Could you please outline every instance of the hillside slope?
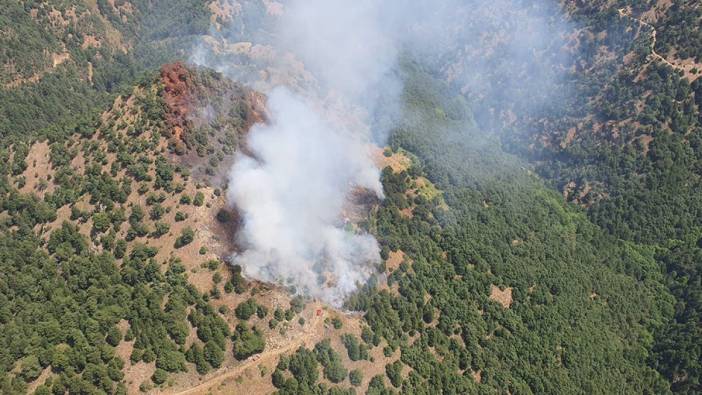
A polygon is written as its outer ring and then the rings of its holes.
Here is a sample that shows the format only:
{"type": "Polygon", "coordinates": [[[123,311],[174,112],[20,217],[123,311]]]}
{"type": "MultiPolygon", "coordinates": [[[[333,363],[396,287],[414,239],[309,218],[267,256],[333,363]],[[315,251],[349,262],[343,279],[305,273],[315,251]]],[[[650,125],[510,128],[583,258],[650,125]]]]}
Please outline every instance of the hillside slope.
{"type": "MultiPolygon", "coordinates": [[[[264,95],[211,71],[168,62],[190,58],[196,48],[226,65],[231,74],[263,90],[280,83],[306,90],[315,83],[300,61],[273,51],[267,19],[284,12],[284,5],[269,0],[77,0],[9,1],[0,4],[0,357],[0,392],[5,393],[328,393],[425,393],[440,388],[458,393],[611,393],[702,392],[702,270],[702,111],[702,6],[697,0],[544,2],[545,10],[560,5],[568,22],[549,47],[513,59],[493,40],[474,40],[451,59],[409,59],[399,73],[406,83],[403,106],[418,119],[401,121],[392,132],[389,147],[377,148],[386,199],[355,210],[350,232],[362,228],[378,238],[384,261],[373,280],[347,302],[348,313],[296,295],[295,290],[245,279],[226,259],[238,250],[236,231],[241,219],[225,200],[228,174],[236,151],[246,151],[246,135],[253,124],[267,121],[264,95]],[[479,90],[453,79],[465,59],[482,64],[479,90]]],[[[498,22],[484,37],[501,37],[507,23],[498,22]]]]}
{"type": "MultiPolygon", "coordinates": [[[[138,393],[232,393],[236,388],[272,392],[271,376],[280,356],[303,346],[311,348],[327,337],[338,351],[344,348],[342,339],[359,338],[364,327],[359,315],[348,315],[316,301],[305,300],[276,285],[248,281],[241,276],[241,269],[224,262],[238,247],[234,244],[238,216],[226,203],[222,192],[235,151],[245,148],[245,135],[254,122],[265,122],[265,97],[212,71],[193,69],[177,63],[163,66],[160,73],[137,86],[127,95],[117,97],[109,110],[101,114],[97,122],[65,135],[57,134],[30,144],[16,144],[3,150],[2,209],[0,266],[2,297],[0,349],[1,392],[138,393]]],[[[376,369],[369,359],[390,363],[400,355],[383,355],[382,348],[364,349],[362,359],[336,356],[341,363],[368,374],[354,385],[367,386],[376,369]]]]}
{"type": "Polygon", "coordinates": [[[167,1],[135,0],[101,1],[65,0],[45,2],[14,0],[0,4],[0,74],[0,135],[6,138],[17,138],[48,127],[56,128],[63,124],[74,125],[77,118],[87,117],[110,102],[120,86],[127,88],[144,72],[179,58],[187,58],[196,36],[207,33],[211,12],[204,2],[189,0],[167,1]]]}
{"type": "Polygon", "coordinates": [[[570,93],[565,100],[551,103],[543,110],[526,114],[524,119],[509,125],[499,122],[505,130],[503,141],[509,148],[535,164],[537,172],[561,192],[566,200],[585,207],[591,220],[613,236],[649,246],[656,252],[655,259],[666,274],[665,282],[676,298],[675,316],[669,325],[659,331],[650,363],[666,376],[675,392],[701,391],[702,368],[699,357],[702,351],[699,345],[701,308],[700,258],[701,210],[700,138],[702,131],[702,39],[702,6],[696,1],[596,2],[567,5],[572,17],[579,29],[574,33],[572,61],[567,78],[555,89],[570,93]]]}
{"type": "Polygon", "coordinates": [[[384,173],[384,185],[388,196],[377,216],[377,231],[386,253],[401,251],[404,258],[387,279],[397,292],[371,287],[349,303],[351,307],[364,309],[371,328],[401,350],[401,361],[410,368],[409,375],[400,380],[402,392],[421,392],[435,386],[462,394],[489,389],[514,393],[605,393],[616,387],[626,393],[666,392],[667,382],[646,364],[653,335],[671,313],[672,299],[661,282],[662,278],[650,249],[612,238],[590,223],[582,212],[563,203],[558,195],[548,190],[514,158],[505,154],[475,128],[465,128],[466,121],[448,89],[420,70],[410,71],[404,97],[420,119],[400,126],[393,135],[392,145],[417,154],[417,164],[401,174],[384,173]],[[411,197],[412,178],[423,173],[443,191],[448,211],[436,200],[411,197]],[[401,215],[408,204],[412,209],[412,217],[401,215]]]}

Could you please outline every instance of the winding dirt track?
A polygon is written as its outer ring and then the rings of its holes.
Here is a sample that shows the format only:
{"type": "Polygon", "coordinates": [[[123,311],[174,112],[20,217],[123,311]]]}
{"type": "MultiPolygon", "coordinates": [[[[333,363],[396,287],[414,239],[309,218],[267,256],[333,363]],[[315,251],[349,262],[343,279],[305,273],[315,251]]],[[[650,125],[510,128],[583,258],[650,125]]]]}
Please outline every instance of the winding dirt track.
{"type": "Polygon", "coordinates": [[[665,58],[659,54],[655,51],[655,47],[657,42],[657,31],[654,26],[650,24],[639,19],[633,17],[627,14],[626,9],[618,9],[618,12],[621,17],[629,18],[635,21],[640,25],[648,27],[651,29],[651,36],[652,40],[651,45],[651,56],[659,61],[664,63],[676,70],[681,71],[685,74],[685,69],[670,62],[665,58]]]}
{"type": "Polygon", "coordinates": [[[324,334],[324,321],[326,312],[320,303],[314,303],[314,311],[322,311],[321,315],[314,314],[313,317],[306,326],[302,333],[285,346],[270,350],[249,358],[243,363],[239,365],[222,369],[219,374],[205,381],[194,387],[173,393],[177,395],[195,395],[204,394],[226,380],[231,378],[235,378],[250,368],[254,367],[278,357],[282,354],[295,351],[300,346],[312,347],[316,343],[321,340],[324,334]]]}

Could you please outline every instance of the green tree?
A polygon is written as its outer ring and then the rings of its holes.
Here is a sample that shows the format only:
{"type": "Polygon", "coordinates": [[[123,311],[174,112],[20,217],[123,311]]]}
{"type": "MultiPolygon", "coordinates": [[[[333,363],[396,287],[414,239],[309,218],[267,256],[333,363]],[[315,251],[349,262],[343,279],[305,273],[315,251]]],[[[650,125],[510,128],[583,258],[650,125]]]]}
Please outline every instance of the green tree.
{"type": "Polygon", "coordinates": [[[255,354],[261,353],[264,349],[265,345],[265,341],[261,332],[255,328],[253,330],[249,329],[244,323],[239,323],[233,337],[233,345],[234,355],[237,360],[243,360],[255,354]]]}
{"type": "Polygon", "coordinates": [[[116,326],[112,326],[108,331],[106,339],[107,343],[113,346],[117,346],[121,341],[122,339],[122,335],[118,328],[116,326]]]}
{"type": "Polygon", "coordinates": [[[111,225],[112,222],[108,214],[104,212],[100,212],[93,215],[92,220],[93,218],[93,233],[101,233],[107,231],[111,225]]]}
{"type": "Polygon", "coordinates": [[[23,359],[21,363],[21,368],[20,375],[26,382],[30,382],[36,379],[41,374],[42,368],[36,355],[30,355],[23,359]]]}
{"type": "Polygon", "coordinates": [[[245,301],[240,303],[235,309],[235,313],[236,317],[242,320],[248,320],[251,316],[255,314],[258,306],[256,302],[253,298],[250,298],[245,301]]]}
{"type": "Polygon", "coordinates": [[[157,385],[163,384],[166,380],[168,376],[168,373],[164,370],[159,368],[155,370],[152,376],[152,381],[157,385]]]}
{"type": "Polygon", "coordinates": [[[204,194],[200,191],[198,191],[195,196],[193,200],[193,204],[196,206],[202,206],[204,203],[204,194]]]}
{"type": "Polygon", "coordinates": [[[181,234],[176,240],[174,244],[175,249],[176,248],[181,248],[191,243],[194,239],[195,232],[189,227],[187,227],[182,230],[181,234]]]}
{"type": "Polygon", "coordinates": [[[214,341],[210,341],[205,344],[203,352],[205,360],[214,368],[219,368],[224,360],[224,352],[214,341]]]}
{"type": "Polygon", "coordinates": [[[399,388],[402,383],[402,378],[401,374],[402,368],[402,364],[399,360],[394,362],[386,365],[385,370],[386,370],[386,374],[390,380],[393,386],[399,388]]]}
{"type": "Polygon", "coordinates": [[[349,374],[349,378],[350,382],[352,385],[357,387],[361,385],[363,378],[363,376],[360,370],[357,369],[353,369],[349,374]]]}
{"type": "Polygon", "coordinates": [[[324,367],[323,371],[325,377],[334,383],[338,383],[344,380],[347,376],[348,372],[344,367],[341,358],[338,353],[331,348],[329,339],[326,339],[316,345],[315,344],[314,352],[318,362],[324,367]]]}

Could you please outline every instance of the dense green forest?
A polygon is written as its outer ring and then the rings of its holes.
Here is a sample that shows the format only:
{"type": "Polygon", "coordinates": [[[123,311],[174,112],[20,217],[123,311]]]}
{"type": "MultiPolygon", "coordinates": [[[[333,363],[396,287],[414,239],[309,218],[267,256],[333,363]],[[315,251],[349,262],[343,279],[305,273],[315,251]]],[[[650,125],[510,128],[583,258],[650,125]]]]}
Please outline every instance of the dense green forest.
{"type": "Polygon", "coordinates": [[[569,44],[578,48],[563,56],[563,43],[557,40],[545,52],[559,60],[553,67],[554,78],[546,81],[550,99],[533,106],[530,102],[540,91],[521,91],[519,87],[539,85],[541,74],[518,73],[539,59],[501,57],[499,51],[490,52],[490,61],[495,64],[481,75],[492,94],[485,96],[467,94],[478,129],[500,140],[505,150],[525,159],[550,187],[562,193],[566,200],[582,207],[590,220],[613,237],[647,247],[665,275],[663,281],[676,299],[673,320],[656,332],[649,364],[664,374],[675,392],[701,391],[701,350],[699,341],[701,312],[700,245],[700,135],[702,123],[702,83],[699,53],[702,49],[702,7],[699,2],[679,0],[670,2],[621,0],[613,2],[597,1],[563,4],[574,27],[569,44]],[[528,80],[515,82],[510,70],[528,80]],[[515,116],[516,120],[505,122],[506,115],[515,116]]]}
{"type": "MultiPolygon", "coordinates": [[[[368,394],[423,393],[437,387],[448,393],[489,393],[507,391],[514,393],[609,393],[614,387],[625,393],[667,393],[672,385],[652,365],[654,337],[673,318],[675,301],[665,284],[665,277],[657,261],[656,248],[616,238],[589,221],[584,210],[566,203],[533,174],[520,159],[503,152],[498,141],[478,130],[463,99],[417,64],[409,64],[406,70],[405,104],[420,118],[396,128],[392,136],[392,149],[413,157],[411,168],[395,174],[388,166],[382,174],[387,198],[367,226],[380,238],[383,258],[402,250],[404,261],[386,277],[379,276],[346,303],[348,308],[363,311],[368,326],[359,340],[346,338],[347,353],[360,359],[361,351],[382,347],[386,356],[400,349],[400,360],[385,366],[385,374],[372,377],[368,387],[368,394]],[[422,176],[428,177],[443,193],[432,198],[411,193],[422,176]],[[492,287],[511,290],[512,301],[505,307],[489,297],[492,287]],[[409,207],[412,215],[403,214],[409,207]]],[[[292,356],[281,358],[271,380],[281,393],[345,393],[321,381],[323,377],[333,383],[353,373],[339,366],[337,353],[322,341],[312,349],[299,348],[292,356]]]]}
{"type": "Polygon", "coordinates": [[[676,299],[673,320],[655,333],[655,341],[649,363],[665,375],[675,391],[700,391],[702,375],[700,336],[702,310],[702,280],[700,272],[701,229],[700,133],[702,129],[702,81],[696,68],[684,70],[679,66],[686,59],[699,63],[702,6],[697,2],[675,1],[650,23],[641,23],[645,12],[661,6],[659,1],[619,1],[612,5],[597,1],[574,9],[573,18],[599,37],[583,36],[575,60],[583,69],[561,83],[559,90],[573,92],[569,99],[548,106],[541,112],[527,114],[516,127],[507,129],[502,139],[508,149],[534,163],[538,173],[564,194],[568,200],[585,207],[590,220],[615,237],[647,246],[666,275],[664,282],[676,299]],[[614,55],[603,61],[597,52],[604,47],[614,55]],[[631,10],[627,17],[617,11],[626,7],[631,10]],[[660,61],[660,55],[673,59],[671,63],[660,61]],[[533,143],[543,137],[548,143],[533,143]]]}
{"type": "Polygon", "coordinates": [[[647,364],[654,335],[673,313],[673,300],[666,288],[652,248],[616,239],[592,224],[581,210],[563,203],[557,194],[547,189],[538,179],[520,166],[519,160],[503,153],[474,127],[466,109],[425,72],[411,70],[405,94],[409,105],[422,120],[401,127],[393,134],[393,147],[406,149],[417,156],[414,167],[400,174],[384,171],[384,186],[388,196],[377,216],[375,226],[386,251],[402,250],[406,255],[404,263],[388,277],[388,284],[398,284],[398,295],[372,286],[349,301],[349,307],[363,310],[373,332],[388,340],[388,347],[402,349],[402,362],[411,368],[410,375],[397,383],[402,393],[423,392],[433,387],[456,393],[496,390],[517,393],[605,393],[614,388],[633,393],[664,393],[670,384],[647,364]],[[424,174],[443,191],[449,210],[418,196],[408,201],[406,193],[415,177],[424,174]],[[491,286],[510,288],[514,299],[508,310],[488,298],[491,286]],[[470,375],[480,370],[482,379],[478,389],[470,375]],[[401,216],[400,209],[413,206],[411,219],[401,216]]]}

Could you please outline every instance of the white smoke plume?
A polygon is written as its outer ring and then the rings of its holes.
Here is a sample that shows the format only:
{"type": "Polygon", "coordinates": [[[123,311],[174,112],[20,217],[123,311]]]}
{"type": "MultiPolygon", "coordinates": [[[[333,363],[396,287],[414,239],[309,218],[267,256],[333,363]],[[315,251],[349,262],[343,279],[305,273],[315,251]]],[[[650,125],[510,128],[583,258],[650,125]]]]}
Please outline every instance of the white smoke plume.
{"type": "Polygon", "coordinates": [[[358,234],[345,230],[340,214],[350,187],[357,186],[367,188],[381,195],[382,191],[377,171],[368,160],[368,148],[357,137],[324,119],[309,105],[282,87],[271,92],[268,103],[271,118],[269,124],[256,126],[251,130],[248,145],[255,158],[242,154],[232,169],[228,196],[244,215],[244,224],[241,235],[245,251],[234,260],[243,265],[246,274],[267,281],[288,280],[312,295],[322,297],[331,302],[340,303],[342,297],[368,278],[371,264],[379,261],[378,247],[374,238],[367,234],[358,234]]]}
{"type": "Polygon", "coordinates": [[[371,235],[353,230],[341,215],[351,189],[359,187],[367,189],[382,197],[379,173],[371,158],[369,129],[363,111],[377,96],[375,89],[388,85],[388,75],[395,66],[397,48],[386,31],[377,1],[356,1],[341,18],[338,11],[343,1],[312,0],[288,2],[278,24],[279,47],[292,52],[318,80],[320,100],[309,92],[294,92],[283,87],[272,89],[268,99],[269,124],[255,126],[249,133],[247,146],[253,155],[241,154],[231,171],[228,197],[243,214],[244,222],[239,236],[244,251],[232,259],[243,266],[246,275],[267,281],[279,281],[296,286],[306,293],[338,305],[372,274],[374,265],[380,261],[378,244],[371,235]]]}
{"type": "MultiPolygon", "coordinates": [[[[372,100],[379,89],[388,89],[390,83],[396,82],[390,74],[396,63],[399,48],[395,35],[396,28],[388,17],[391,8],[376,0],[358,0],[351,3],[344,0],[295,0],[286,5],[286,11],[279,24],[278,36],[282,47],[290,50],[301,59],[307,69],[320,80],[322,87],[340,95],[346,100],[359,104],[359,100],[372,100]]],[[[373,103],[364,102],[364,107],[371,107],[373,103]]]]}
{"type": "MultiPolygon", "coordinates": [[[[399,112],[402,89],[398,58],[402,55],[421,59],[474,100],[509,97],[547,97],[546,61],[535,61],[550,43],[558,40],[560,20],[558,11],[541,3],[518,0],[467,1],[291,0],[283,3],[274,17],[266,18],[266,26],[275,26],[263,34],[249,18],[234,19],[231,31],[216,32],[215,51],[200,45],[193,58],[197,63],[213,67],[235,78],[249,81],[262,74],[273,87],[268,93],[269,124],[255,126],[248,135],[249,155],[241,153],[231,171],[228,197],[244,216],[239,236],[243,251],[232,259],[243,267],[246,275],[263,280],[295,285],[307,293],[337,304],[371,275],[373,265],[380,260],[377,243],[371,235],[347,231],[341,213],[349,192],[356,187],[367,188],[382,197],[379,173],[372,162],[368,148],[370,141],[388,134],[372,121],[378,110],[384,114],[383,126],[399,112]],[[246,39],[253,41],[229,45],[226,37],[242,40],[247,28],[256,32],[246,39]],[[278,68],[295,68],[290,73],[275,71],[270,65],[276,63],[278,68]],[[289,75],[303,76],[304,83],[290,79],[289,75]],[[230,47],[236,55],[219,56],[230,47]],[[512,64],[525,65],[519,69],[507,69],[512,64]],[[315,83],[308,83],[308,75],[312,75],[315,83]],[[304,71],[297,70],[299,64],[304,65],[304,71]],[[254,41],[263,36],[261,45],[254,41]]],[[[255,0],[239,0],[242,9],[248,9],[255,0]]]]}

